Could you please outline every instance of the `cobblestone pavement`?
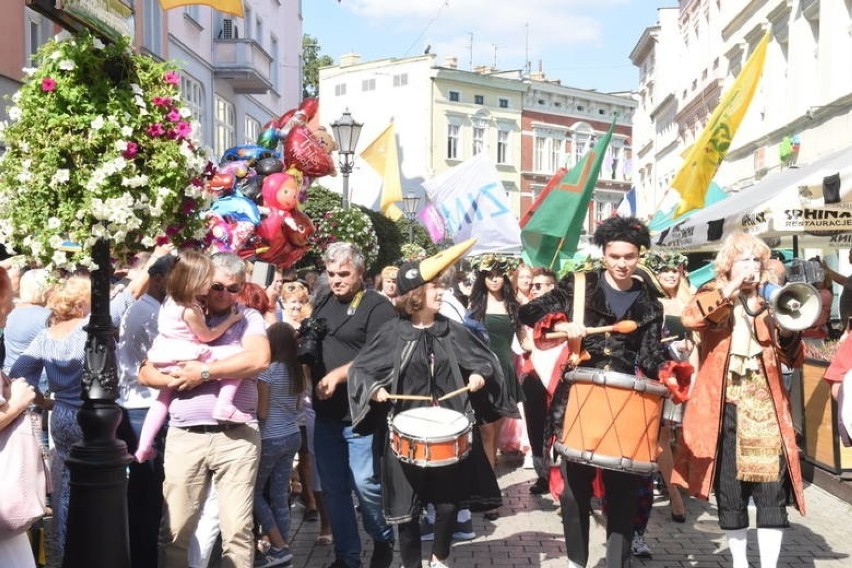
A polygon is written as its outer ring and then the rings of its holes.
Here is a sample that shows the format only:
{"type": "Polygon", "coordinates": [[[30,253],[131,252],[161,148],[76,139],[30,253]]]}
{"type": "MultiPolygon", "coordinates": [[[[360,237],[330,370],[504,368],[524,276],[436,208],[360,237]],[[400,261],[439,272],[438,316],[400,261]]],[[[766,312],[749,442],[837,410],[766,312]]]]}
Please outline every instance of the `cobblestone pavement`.
{"type": "MultiPolygon", "coordinates": [[[[498,465],[499,482],[504,494],[504,503],[499,520],[487,522],[480,513],[473,516],[476,539],[454,544],[449,562],[453,568],[551,568],[568,566],[557,505],[550,498],[531,495],[527,490],[535,477],[532,470],[521,469],[517,460],[501,456],[498,465]]],[[[691,499],[687,500],[687,522],[683,524],[672,523],[666,498],[657,497],[646,537],[653,554],[653,559],[633,559],[633,567],[669,568],[690,567],[708,568],[727,567],[732,564],[724,538],[716,521],[715,508],[712,504],[691,499]]],[[[785,534],[779,568],[836,568],[852,566],[852,506],[812,484],[805,491],[808,515],[804,518],[791,508],[791,527],[785,534]]],[[[294,508],[291,548],[294,555],[292,568],[324,568],[334,560],[333,547],[315,544],[320,523],[304,521],[302,508],[297,504],[294,508]]],[[[591,529],[589,568],[605,567],[604,554],[605,529],[601,517],[596,513],[591,529]]],[[[759,566],[755,529],[749,531],[749,558],[753,567],[759,566]]],[[[373,543],[362,532],[364,566],[368,566],[373,543]]],[[[431,551],[427,541],[423,546],[424,557],[431,551]]]]}

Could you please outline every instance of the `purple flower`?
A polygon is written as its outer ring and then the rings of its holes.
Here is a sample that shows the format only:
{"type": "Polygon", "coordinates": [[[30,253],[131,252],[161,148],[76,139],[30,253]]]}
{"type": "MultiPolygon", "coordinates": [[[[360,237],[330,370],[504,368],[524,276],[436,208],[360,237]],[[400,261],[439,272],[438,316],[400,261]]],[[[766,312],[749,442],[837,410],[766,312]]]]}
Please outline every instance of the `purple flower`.
{"type": "Polygon", "coordinates": [[[155,106],[162,107],[166,107],[172,104],[172,99],[169,97],[164,97],[156,96],[152,98],[152,102],[155,106]]]}
{"type": "Polygon", "coordinates": [[[181,80],[180,74],[176,71],[169,71],[164,74],[163,79],[166,83],[174,85],[179,85],[181,80]]]}
{"type": "Polygon", "coordinates": [[[179,121],[181,117],[180,112],[176,109],[172,109],[167,115],[168,120],[172,122],[177,122],[179,121]]]}
{"type": "Polygon", "coordinates": [[[158,123],[154,123],[148,127],[146,131],[150,136],[155,137],[159,137],[165,134],[165,130],[162,124],[158,123]]]}
{"type": "Polygon", "coordinates": [[[122,157],[129,160],[134,158],[137,154],[139,149],[138,145],[135,142],[129,141],[126,148],[122,153],[122,157]]]}
{"type": "Polygon", "coordinates": [[[56,88],[56,81],[49,77],[45,77],[47,78],[42,79],[41,88],[43,92],[53,92],[56,88]]]}
{"type": "Polygon", "coordinates": [[[179,138],[184,138],[188,137],[191,133],[191,126],[187,121],[178,122],[175,129],[177,134],[179,138]]]}

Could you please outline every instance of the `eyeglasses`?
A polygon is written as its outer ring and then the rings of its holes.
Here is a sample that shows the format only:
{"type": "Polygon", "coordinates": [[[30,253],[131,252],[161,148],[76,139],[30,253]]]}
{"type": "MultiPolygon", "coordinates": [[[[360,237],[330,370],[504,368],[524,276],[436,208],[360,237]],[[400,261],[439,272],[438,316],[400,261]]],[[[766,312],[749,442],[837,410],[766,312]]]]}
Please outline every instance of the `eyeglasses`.
{"type": "Polygon", "coordinates": [[[210,289],[216,292],[221,292],[226,290],[232,294],[238,294],[242,289],[242,284],[234,284],[227,286],[221,283],[216,282],[216,283],[211,284],[210,289]]]}

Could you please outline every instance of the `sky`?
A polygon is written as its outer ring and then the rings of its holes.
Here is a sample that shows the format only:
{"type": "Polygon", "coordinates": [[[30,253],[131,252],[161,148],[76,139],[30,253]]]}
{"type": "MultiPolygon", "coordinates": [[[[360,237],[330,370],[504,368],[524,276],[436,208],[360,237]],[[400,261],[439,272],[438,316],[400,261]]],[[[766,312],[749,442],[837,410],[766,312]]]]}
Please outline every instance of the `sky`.
{"type": "Polygon", "coordinates": [[[533,71],[543,70],[549,79],[560,79],[565,86],[611,92],[635,90],[638,84],[638,72],[628,57],[646,27],[656,24],[658,7],[677,7],[676,0],[302,0],[303,32],[317,38],[322,54],[331,56],[337,62],[344,53],[358,53],[364,61],[393,57],[407,57],[422,54],[428,48],[437,55],[436,64],[443,65],[447,56],[457,56],[461,70],[480,65],[496,66],[500,70],[524,69],[528,60],[533,71]]]}

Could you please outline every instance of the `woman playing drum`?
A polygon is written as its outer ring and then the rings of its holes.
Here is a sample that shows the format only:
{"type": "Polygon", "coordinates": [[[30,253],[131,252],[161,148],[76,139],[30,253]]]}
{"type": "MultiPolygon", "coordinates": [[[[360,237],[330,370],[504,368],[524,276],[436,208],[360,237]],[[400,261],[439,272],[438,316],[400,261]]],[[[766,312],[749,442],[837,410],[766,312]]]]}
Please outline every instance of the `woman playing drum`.
{"type": "Polygon", "coordinates": [[[350,407],[355,431],[375,425],[385,435],[374,438],[384,440],[381,463],[383,509],[387,522],[398,525],[401,558],[406,568],[421,567],[420,514],[427,501],[435,504],[436,516],[431,561],[432,568],[446,567],[444,562],[449,555],[456,513],[461,502],[477,510],[493,509],[502,503],[496,478],[485,456],[477,426],[472,430],[472,446],[466,456],[468,445],[460,429],[458,460],[447,460],[442,454],[440,463],[447,465],[429,464],[426,454],[399,457],[390,449],[421,447],[428,443],[413,438],[396,445],[402,434],[393,430],[395,419],[413,411],[423,411],[439,405],[440,423],[425,429],[419,436],[428,439],[443,424],[445,412],[454,411],[469,429],[469,417],[487,405],[503,415],[517,417],[517,410],[504,398],[502,372],[496,357],[465,327],[438,314],[446,284],[442,273],[474,244],[470,240],[419,262],[403,264],[398,273],[400,319],[385,325],[359,354],[349,371],[350,407]],[[389,433],[382,428],[383,418],[390,412],[389,433]]]}
{"type": "Polygon", "coordinates": [[[698,332],[700,337],[699,354],[701,363],[683,422],[683,445],[676,461],[674,481],[690,490],[693,495],[706,500],[713,488],[718,502],[720,527],[726,532],[735,568],[748,566],[747,554],[748,502],[753,497],[757,510],[757,521],[761,566],[768,568],[776,566],[784,528],[788,526],[786,506],[792,492],[798,509],[804,514],[803,486],[789,398],[782,381],[780,365],[801,366],[803,354],[800,333],[780,329],[761,296],[761,290],[768,278],[766,267],[771,252],[766,244],[752,235],[735,232],[725,240],[715,260],[716,280],[702,287],[684,310],[682,320],[685,326],[698,332]]]}

